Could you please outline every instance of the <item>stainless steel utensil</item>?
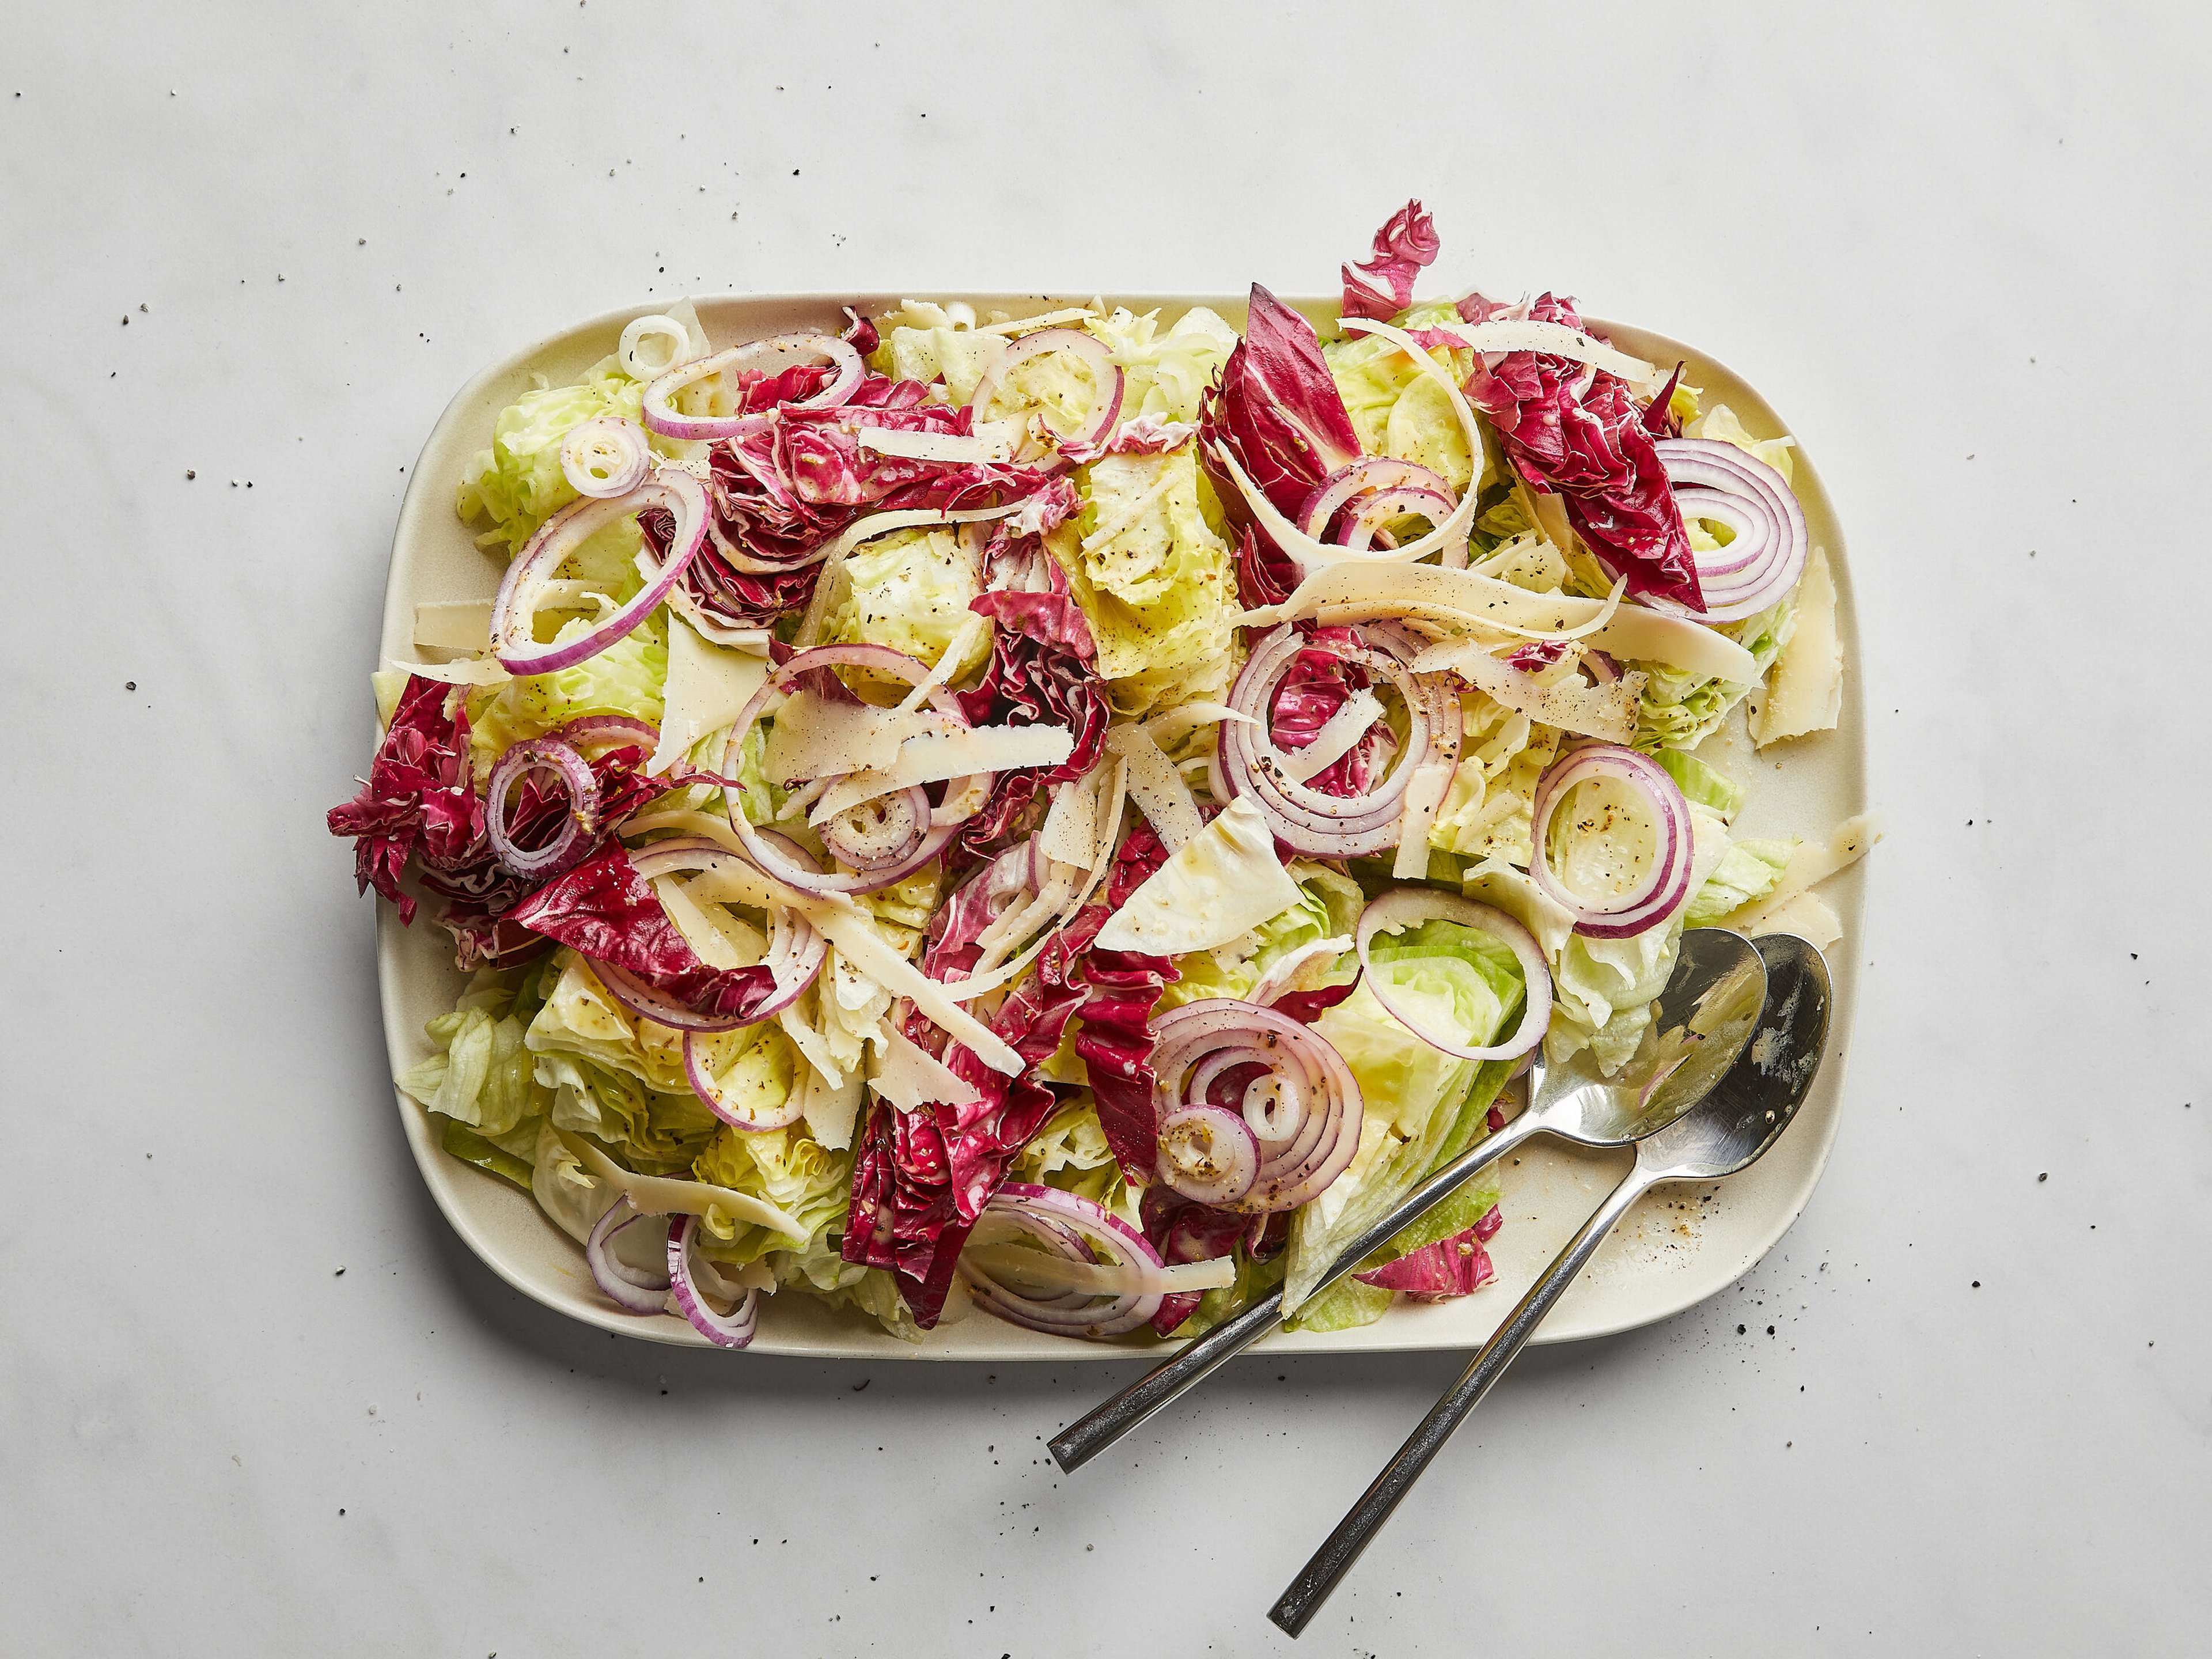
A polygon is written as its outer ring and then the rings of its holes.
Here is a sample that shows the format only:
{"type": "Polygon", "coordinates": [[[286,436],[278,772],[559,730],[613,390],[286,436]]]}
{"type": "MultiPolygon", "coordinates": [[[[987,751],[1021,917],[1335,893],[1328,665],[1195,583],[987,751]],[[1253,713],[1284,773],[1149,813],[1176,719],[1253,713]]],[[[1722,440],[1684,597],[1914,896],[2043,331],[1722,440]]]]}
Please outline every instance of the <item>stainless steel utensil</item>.
{"type": "MultiPolygon", "coordinates": [[[[1675,969],[1661,997],[1644,1045],[1615,1080],[1604,1079],[1583,1059],[1547,1069],[1540,1053],[1527,1078],[1530,1108],[1419,1186],[1348,1245],[1310,1294],[1317,1295],[1359,1267],[1371,1254],[1493,1162],[1540,1133],[1601,1149],[1632,1144],[1667,1127],[1692,1105],[1736,1060],[1759,1018],[1767,992],[1767,970],[1759,953],[1742,937],[1723,929],[1696,929],[1683,934],[1675,969]]],[[[1050,1454],[1070,1473],[1278,1326],[1283,1297],[1279,1288],[1214,1328],[1049,1441],[1050,1454]]]]}
{"type": "Polygon", "coordinates": [[[1694,1109],[1639,1143],[1636,1165],[1557,1257],[1278,1601],[1268,1616],[1296,1638],[1376,1534],[1426,1467],[1516,1357],[1558,1299],[1579,1275],[1610,1230],[1644,1193],[1664,1182],[1719,1180],[1756,1162],[1787,1127],[1809,1090],[1825,1054],[1830,989],[1826,963],[1814,946],[1791,935],[1772,935],[1755,941],[1766,969],[1765,1006],[1741,1056],[1694,1109]]]}

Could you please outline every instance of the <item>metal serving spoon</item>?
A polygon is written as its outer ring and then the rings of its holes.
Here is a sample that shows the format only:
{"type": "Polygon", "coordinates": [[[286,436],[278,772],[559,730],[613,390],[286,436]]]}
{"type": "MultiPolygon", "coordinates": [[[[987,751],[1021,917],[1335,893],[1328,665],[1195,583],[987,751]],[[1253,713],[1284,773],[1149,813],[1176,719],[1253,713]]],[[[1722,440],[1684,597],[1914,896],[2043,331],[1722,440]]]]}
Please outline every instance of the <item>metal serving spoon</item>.
{"type": "MultiPolygon", "coordinates": [[[[1767,970],[1759,955],[1742,936],[1720,929],[1696,929],[1682,935],[1676,967],[1661,998],[1644,1043],[1616,1081],[1607,1081],[1583,1062],[1547,1068],[1540,1049],[1527,1079],[1531,1107],[1419,1186],[1346,1247],[1309,1295],[1316,1296],[1358,1267],[1371,1254],[1493,1162],[1540,1133],[1600,1149],[1632,1144],[1667,1127],[1697,1102],[1733,1063],[1748,1039],[1767,994],[1767,970]]],[[[1050,1452],[1062,1469],[1072,1472],[1279,1324],[1282,1300],[1280,1287],[1215,1328],[1049,1441],[1050,1452]]]]}
{"type": "Polygon", "coordinates": [[[1269,1613],[1273,1622],[1296,1638],[1443,1446],[1506,1369],[1565,1291],[1576,1280],[1610,1230],[1647,1190],[1666,1182],[1714,1180],[1737,1173],[1758,1159],[1785,1130],[1811,1087],[1823,1058],[1830,1010],[1826,964],[1813,945],[1790,935],[1771,935],[1755,941],[1768,978],[1764,1008],[1744,1054],[1695,1109],[1638,1145],[1636,1166],[1577,1232],[1306,1565],[1269,1613]]]}

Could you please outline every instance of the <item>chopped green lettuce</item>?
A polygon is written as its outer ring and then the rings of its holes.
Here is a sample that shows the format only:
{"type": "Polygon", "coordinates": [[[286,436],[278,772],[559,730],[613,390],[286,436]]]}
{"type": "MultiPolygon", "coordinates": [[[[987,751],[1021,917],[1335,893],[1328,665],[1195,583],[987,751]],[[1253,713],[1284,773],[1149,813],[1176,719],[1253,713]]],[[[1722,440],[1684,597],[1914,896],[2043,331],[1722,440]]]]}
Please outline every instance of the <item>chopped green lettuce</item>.
{"type": "MultiPolygon", "coordinates": [[[[1697,676],[1658,661],[1638,661],[1632,665],[1646,672],[1649,678],[1639,699],[1635,746],[1650,752],[1664,748],[1692,750],[1718,727],[1729,712],[1752,689],[1752,685],[1697,676]]],[[[1751,653],[1761,678],[1770,668],[1795,629],[1794,599],[1785,598],[1766,611],[1741,623],[1719,626],[1717,630],[1734,638],[1751,653]]],[[[1693,525],[1690,539],[1698,544],[1704,534],[1693,525]]]]}
{"type": "Polygon", "coordinates": [[[1126,421],[1144,415],[1182,422],[1197,420],[1200,398],[1240,339],[1237,332],[1220,315],[1202,306],[1190,307],[1165,331],[1159,330],[1158,310],[1138,315],[1118,307],[1110,315],[1093,320],[1088,329],[1109,345],[1114,362],[1123,369],[1125,379],[1120,420],[1126,421]]]}
{"type": "MultiPolygon", "coordinates": [[[[852,1166],[852,1154],[826,1150],[799,1125],[770,1131],[744,1131],[724,1124],[695,1159],[690,1170],[693,1178],[761,1199],[791,1214],[808,1229],[811,1239],[845,1216],[852,1166]]],[[[731,1238],[703,1241],[702,1252],[716,1261],[740,1267],[774,1250],[791,1249],[791,1238],[778,1231],[740,1224],[731,1238]]]]}
{"type": "Polygon", "coordinates": [[[570,720],[593,715],[624,715],[658,726],[662,717],[668,659],[665,618],[658,612],[629,634],[584,661],[550,673],[520,677],[472,692],[467,700],[471,765],[480,782],[501,754],[515,741],[542,735],[570,720]]]}
{"type": "Polygon", "coordinates": [[[480,544],[518,551],[544,518],[577,497],[562,471],[559,450],[568,430],[583,421],[609,415],[638,419],[645,384],[629,378],[611,356],[593,367],[578,384],[542,387],[526,393],[502,410],[495,422],[493,445],[477,455],[465,473],[457,495],[457,511],[464,521],[486,521],[489,526],[478,538],[480,544]]]}
{"type": "MultiPolygon", "coordinates": [[[[847,590],[830,623],[828,641],[885,645],[934,666],[955,638],[975,619],[969,604],[982,591],[979,556],[971,540],[953,529],[933,527],[901,530],[870,540],[844,561],[847,590]]],[[[989,656],[991,631],[988,623],[969,634],[969,641],[950,674],[956,679],[981,666],[989,656]]]]}
{"type": "Polygon", "coordinates": [[[1732,821],[1748,797],[1748,790],[1696,757],[1680,750],[1662,749],[1655,756],[1658,764],[1669,775],[1688,801],[1705,808],[1725,823],[1732,821]]]}
{"type": "Polygon", "coordinates": [[[1685,914],[1685,926],[1694,927],[1716,925],[1742,906],[1765,896],[1779,880],[1798,842],[1796,838],[1735,841],[1704,882],[1691,896],[1685,914]]]}
{"type": "MultiPolygon", "coordinates": [[[[1480,458],[1470,453],[1464,432],[1442,386],[1389,341],[1375,335],[1354,334],[1324,346],[1324,357],[1366,453],[1394,456],[1435,470],[1462,495],[1474,483],[1480,458]]],[[[1435,301],[1413,307],[1398,319],[1398,326],[1413,331],[1459,319],[1450,301],[1435,301]]],[[[1455,382],[1463,381],[1473,369],[1472,350],[1440,349],[1430,354],[1449,369],[1455,382]]]]}

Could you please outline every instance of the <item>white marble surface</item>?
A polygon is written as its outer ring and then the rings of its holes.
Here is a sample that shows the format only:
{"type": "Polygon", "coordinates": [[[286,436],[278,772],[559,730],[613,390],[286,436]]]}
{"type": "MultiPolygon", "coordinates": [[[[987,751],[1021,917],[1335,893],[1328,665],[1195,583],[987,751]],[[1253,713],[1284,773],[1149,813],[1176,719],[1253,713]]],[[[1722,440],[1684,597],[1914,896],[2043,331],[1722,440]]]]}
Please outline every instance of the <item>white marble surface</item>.
{"type": "Polygon", "coordinates": [[[1450,1356],[1249,1362],[1073,1482],[1054,1479],[1040,1441],[1122,1370],[848,1365],[675,1353],[576,1328],[506,1291],[447,1231],[407,1160],[381,1065],[368,912],[319,817],[358,768],[388,532],[415,450],[446,398],[477,365],[567,319],[683,288],[1318,286],[1408,192],[1437,210],[1449,280],[1559,289],[1719,351],[1763,387],[1814,448],[1851,532],[1887,842],[1877,855],[1849,1115],[1826,1180],[1794,1232],[1738,1289],[1656,1329],[1528,1357],[1493,1396],[1300,1646],[1322,1654],[2185,1651],[2202,1643],[2211,1358],[2202,1275],[2212,1238],[2212,1079],[2203,1062],[2206,739],[2196,685],[2205,573],[2207,25],[2191,8],[1557,8],[1352,9],[628,7],[13,7],[0,31],[0,420],[8,604],[3,1121],[15,1171],[0,1237],[0,1644],[10,1654],[606,1654],[660,1646],[767,1655],[1286,1652],[1263,1609],[1460,1362],[1450,1356]]]}

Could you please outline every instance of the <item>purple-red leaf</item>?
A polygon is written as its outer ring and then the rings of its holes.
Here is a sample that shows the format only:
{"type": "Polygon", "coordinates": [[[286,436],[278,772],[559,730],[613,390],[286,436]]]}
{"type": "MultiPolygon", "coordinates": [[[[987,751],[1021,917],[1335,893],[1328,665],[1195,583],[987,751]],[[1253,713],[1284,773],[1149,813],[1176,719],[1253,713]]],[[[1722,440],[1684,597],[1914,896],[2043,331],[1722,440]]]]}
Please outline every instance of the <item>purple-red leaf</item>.
{"type": "MultiPolygon", "coordinates": [[[[1400,1291],[1421,1301],[1438,1301],[1470,1294],[1494,1276],[1494,1269],[1482,1243],[1480,1221],[1456,1234],[1420,1248],[1380,1267],[1356,1273],[1356,1278],[1374,1286],[1400,1291]]],[[[1498,1213],[1494,1206],[1485,1218],[1498,1213]]]]}
{"type": "Polygon", "coordinates": [[[1212,458],[1214,446],[1226,447],[1251,480],[1279,511],[1294,517],[1312,489],[1331,473],[1360,457],[1361,447],[1312,326],[1302,315],[1256,283],[1252,290],[1246,331],[1201,403],[1199,451],[1226,510],[1241,523],[1247,515],[1242,492],[1212,458]]]}
{"type": "Polygon", "coordinates": [[[1441,245],[1431,216],[1415,198],[1393,216],[1372,239],[1372,258],[1356,265],[1342,266],[1344,316],[1387,320],[1410,306],[1419,271],[1434,260],[1441,245]]]}

